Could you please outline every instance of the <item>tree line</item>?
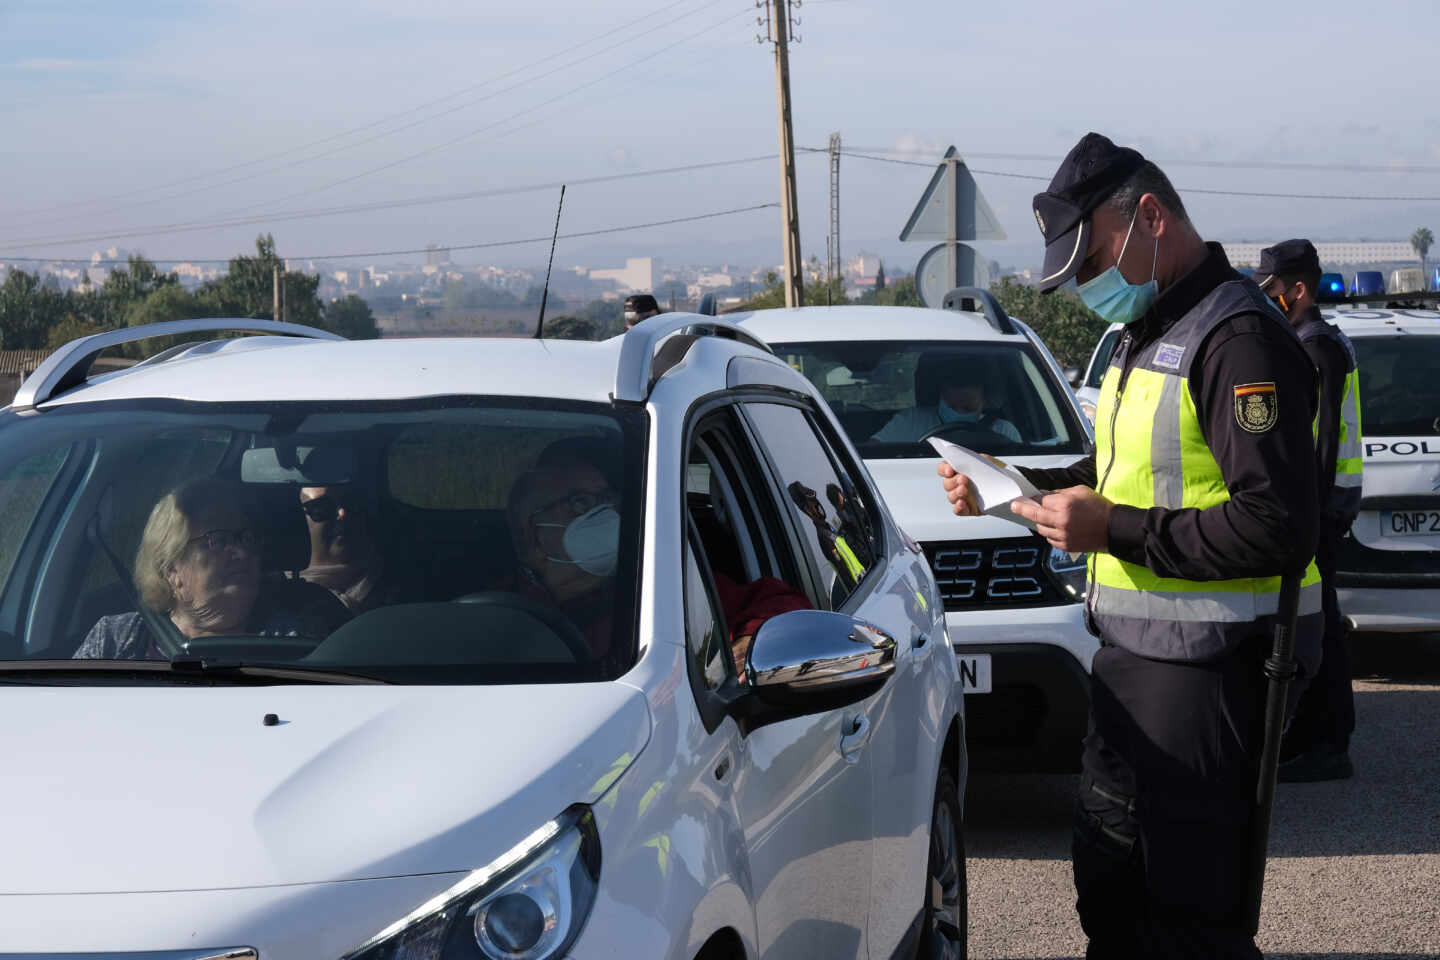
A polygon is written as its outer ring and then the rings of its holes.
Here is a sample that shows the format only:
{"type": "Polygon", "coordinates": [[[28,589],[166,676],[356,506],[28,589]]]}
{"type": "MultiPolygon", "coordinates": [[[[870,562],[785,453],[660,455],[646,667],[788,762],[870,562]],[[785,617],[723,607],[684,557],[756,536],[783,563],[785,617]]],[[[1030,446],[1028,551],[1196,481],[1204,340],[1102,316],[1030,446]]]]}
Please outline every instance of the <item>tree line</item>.
{"type": "Polygon", "coordinates": [[[111,269],[102,284],[61,291],[54,278],[12,269],[0,287],[0,350],[53,348],[78,337],[110,330],[180,319],[218,317],[273,319],[274,269],[282,269],[284,320],[328,330],[353,339],[375,338],[380,334],[368,304],[355,294],[327,304],[318,297],[319,275],[285,271],[271,235],[257,237],[255,256],[240,255],[230,260],[228,272],[192,290],[183,287],[175,274],[162,271],[147,257],[132,255],[124,266],[111,269]]]}

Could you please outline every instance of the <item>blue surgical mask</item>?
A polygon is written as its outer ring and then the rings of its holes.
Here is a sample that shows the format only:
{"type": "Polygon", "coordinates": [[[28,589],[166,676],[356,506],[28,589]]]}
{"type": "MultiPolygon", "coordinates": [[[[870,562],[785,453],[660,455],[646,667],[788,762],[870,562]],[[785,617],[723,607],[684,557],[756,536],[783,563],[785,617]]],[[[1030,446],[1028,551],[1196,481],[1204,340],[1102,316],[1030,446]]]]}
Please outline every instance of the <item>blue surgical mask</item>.
{"type": "MultiPolygon", "coordinates": [[[[616,570],[621,519],[614,506],[602,503],[564,525],[561,544],[569,558],[546,557],[553,563],[572,563],[593,576],[604,577],[612,575],[616,570]]],[[[558,527],[562,525],[551,523],[540,523],[536,526],[558,527]]]]}
{"type": "Polygon", "coordinates": [[[957,422],[972,423],[978,423],[981,415],[979,411],[971,413],[963,413],[954,409],[942,399],[937,404],[937,413],[943,423],[953,423],[957,422]]]}
{"type": "Polygon", "coordinates": [[[1106,321],[1127,324],[1145,313],[1157,297],[1158,289],[1155,277],[1155,258],[1158,254],[1158,236],[1155,241],[1155,249],[1152,255],[1152,277],[1146,284],[1129,284],[1118,267],[1128,245],[1138,213],[1137,207],[1115,265],[1078,287],[1077,292],[1084,303],[1106,321]]]}

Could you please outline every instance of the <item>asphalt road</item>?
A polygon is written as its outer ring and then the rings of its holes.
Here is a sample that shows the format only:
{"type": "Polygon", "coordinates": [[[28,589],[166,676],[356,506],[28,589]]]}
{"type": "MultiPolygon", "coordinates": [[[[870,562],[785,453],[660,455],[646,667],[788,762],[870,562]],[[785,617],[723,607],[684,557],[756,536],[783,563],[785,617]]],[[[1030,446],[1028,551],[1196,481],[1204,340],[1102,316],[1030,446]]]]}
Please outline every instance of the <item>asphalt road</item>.
{"type": "MultiPolygon", "coordinates": [[[[1350,749],[1356,778],[1343,782],[1280,785],[1275,812],[1259,945],[1267,956],[1347,958],[1440,957],[1440,636],[1369,636],[1354,637],[1357,730],[1350,749]]],[[[1083,956],[1085,941],[1074,912],[1069,859],[1069,824],[1075,777],[973,775],[968,788],[966,837],[969,857],[970,956],[976,958],[1055,958],[1083,956]]]]}

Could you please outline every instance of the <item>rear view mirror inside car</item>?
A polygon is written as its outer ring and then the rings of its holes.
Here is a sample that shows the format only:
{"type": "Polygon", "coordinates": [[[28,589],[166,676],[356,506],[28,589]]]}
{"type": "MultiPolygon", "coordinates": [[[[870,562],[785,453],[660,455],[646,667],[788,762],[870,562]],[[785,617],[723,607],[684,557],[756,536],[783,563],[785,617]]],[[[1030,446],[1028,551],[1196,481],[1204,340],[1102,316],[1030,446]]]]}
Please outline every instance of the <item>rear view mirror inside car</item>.
{"type": "Polygon", "coordinates": [[[309,486],[329,486],[350,483],[355,473],[355,451],[346,448],[287,445],[280,445],[244,450],[241,463],[241,481],[247,484],[297,484],[309,486]]]}

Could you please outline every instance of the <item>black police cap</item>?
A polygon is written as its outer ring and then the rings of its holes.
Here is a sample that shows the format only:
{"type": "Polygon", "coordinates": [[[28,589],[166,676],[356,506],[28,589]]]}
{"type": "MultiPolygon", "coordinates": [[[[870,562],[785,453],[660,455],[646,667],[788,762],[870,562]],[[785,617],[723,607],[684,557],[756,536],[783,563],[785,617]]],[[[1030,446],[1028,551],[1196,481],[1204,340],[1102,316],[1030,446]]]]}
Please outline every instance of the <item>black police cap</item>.
{"type": "Polygon", "coordinates": [[[1321,268],[1317,250],[1308,239],[1289,239],[1263,249],[1254,276],[1255,282],[1263,288],[1276,276],[1303,276],[1321,273],[1321,268]]]}
{"type": "Polygon", "coordinates": [[[640,312],[653,311],[659,312],[659,306],[654,296],[650,294],[635,294],[627,297],[624,302],[624,309],[628,311],[640,312]]]}
{"type": "Polygon", "coordinates": [[[1046,191],[1034,196],[1033,211],[1045,242],[1045,256],[1040,290],[1047,293],[1071,279],[1085,260],[1091,236],[1090,215],[1145,163],[1145,158],[1136,150],[1117,146],[1105,136],[1092,132],[1085,135],[1064,159],[1046,191]]]}

